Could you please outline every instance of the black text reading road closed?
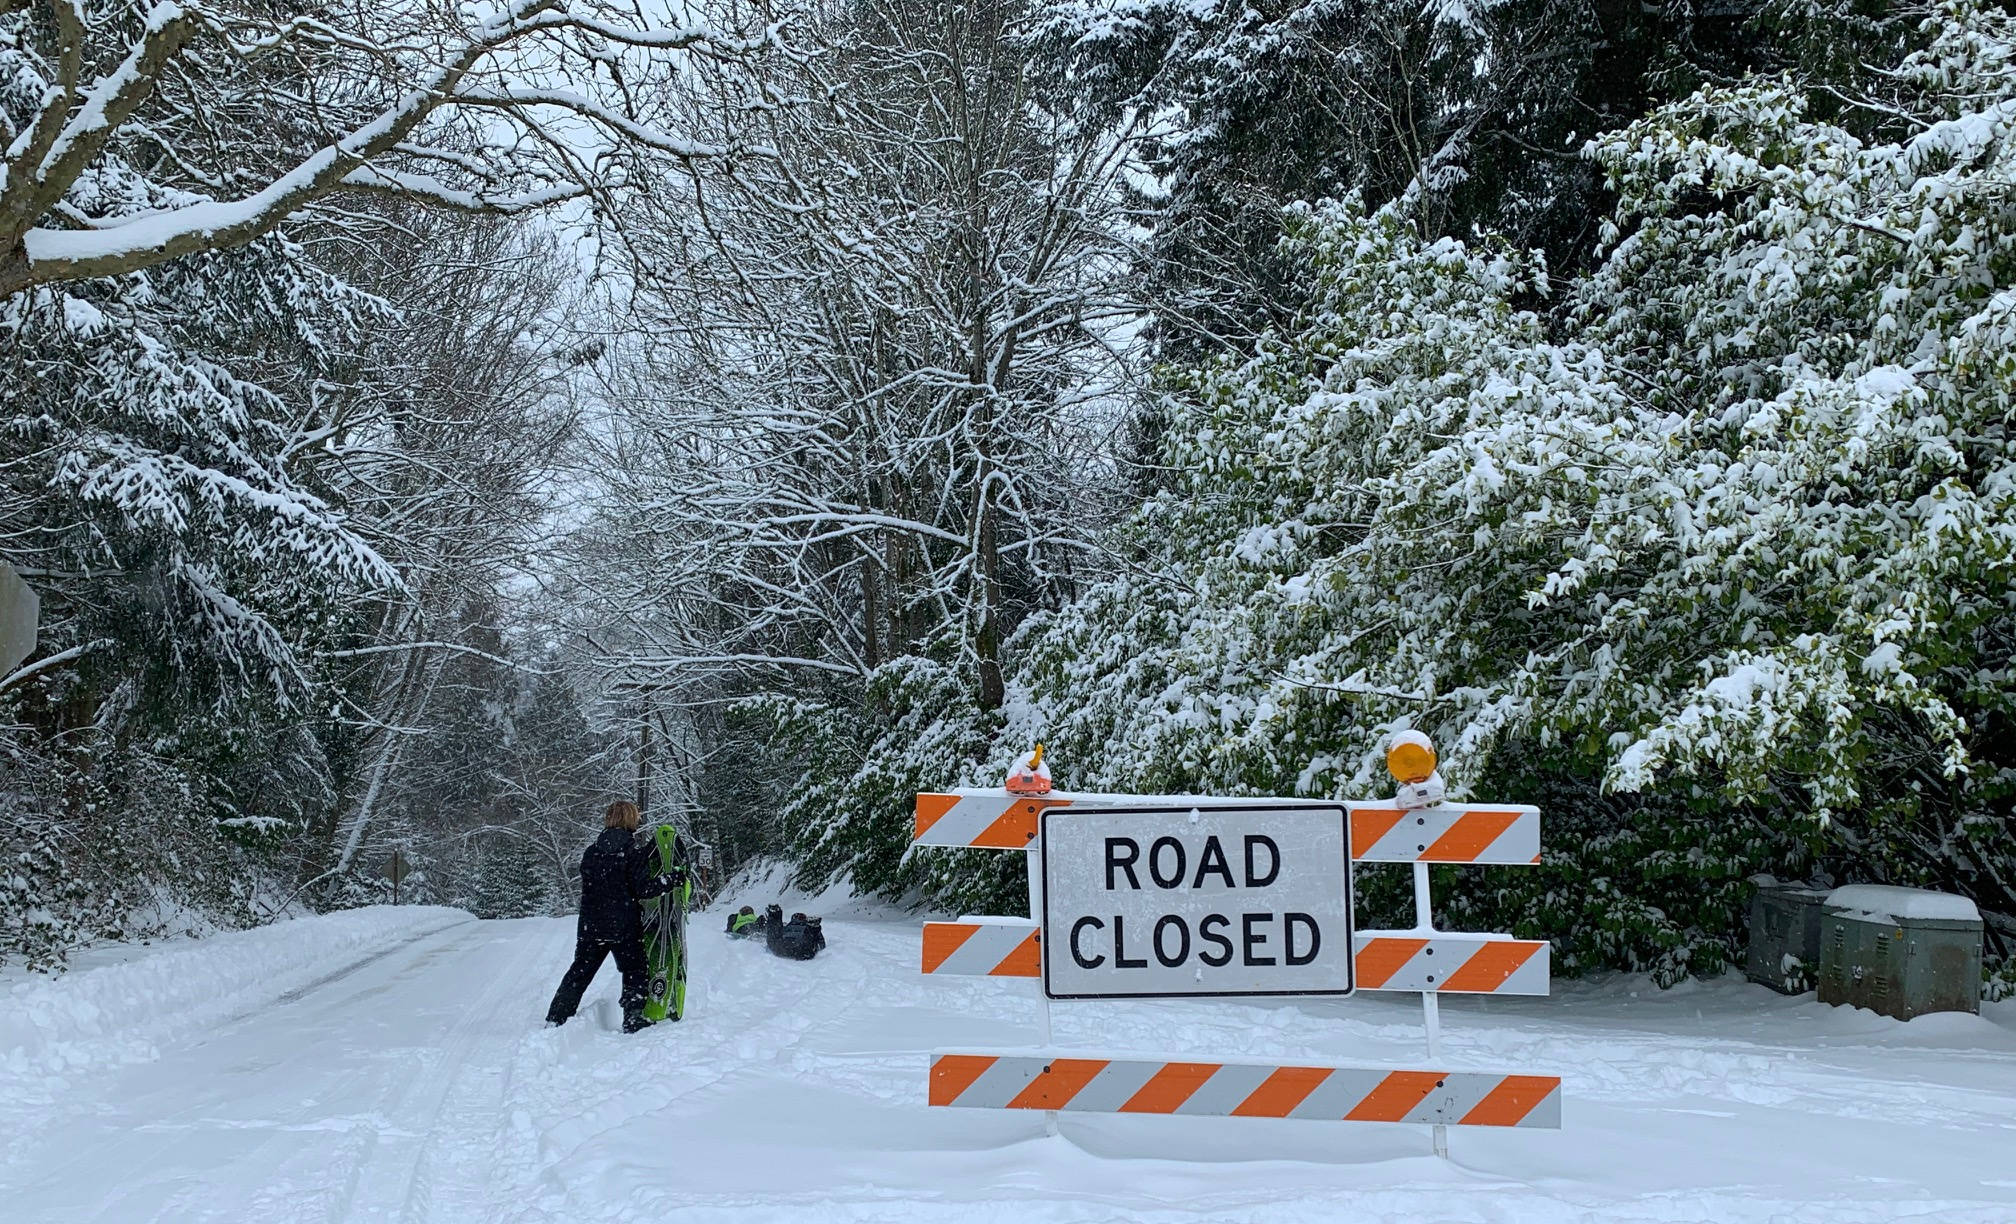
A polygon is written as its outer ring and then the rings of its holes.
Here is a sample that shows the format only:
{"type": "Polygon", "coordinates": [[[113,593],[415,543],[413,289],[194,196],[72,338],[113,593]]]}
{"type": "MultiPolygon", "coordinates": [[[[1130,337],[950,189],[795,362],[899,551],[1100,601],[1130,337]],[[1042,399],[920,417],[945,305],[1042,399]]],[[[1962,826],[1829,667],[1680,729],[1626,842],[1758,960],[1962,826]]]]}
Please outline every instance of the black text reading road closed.
{"type": "Polygon", "coordinates": [[[1055,997],[1227,994],[1340,993],[1350,989],[1350,932],[1344,813],[1334,807],[1117,809],[1047,812],[1044,824],[1044,966],[1046,989],[1055,997]]]}
{"type": "MultiPolygon", "coordinates": [[[[1125,913],[1080,916],[1070,925],[1069,954],[1080,968],[1096,970],[1110,959],[1115,968],[1142,968],[1150,955],[1163,967],[1178,968],[1194,957],[1205,966],[1224,967],[1236,960],[1247,966],[1309,965],[1321,951],[1321,929],[1312,914],[1295,911],[1284,912],[1236,910],[1231,913],[1212,911],[1191,924],[1181,913],[1158,916],[1151,931],[1134,931],[1139,947],[1131,946],[1125,913]]],[[[1111,835],[1104,839],[1105,886],[1109,892],[1124,888],[1138,891],[1145,887],[1167,890],[1201,889],[1208,883],[1221,883],[1227,891],[1266,889],[1280,877],[1280,846],[1266,834],[1246,834],[1239,856],[1228,855],[1221,837],[1209,834],[1195,854],[1179,836],[1160,836],[1147,844],[1145,856],[1141,838],[1111,835]]]]}

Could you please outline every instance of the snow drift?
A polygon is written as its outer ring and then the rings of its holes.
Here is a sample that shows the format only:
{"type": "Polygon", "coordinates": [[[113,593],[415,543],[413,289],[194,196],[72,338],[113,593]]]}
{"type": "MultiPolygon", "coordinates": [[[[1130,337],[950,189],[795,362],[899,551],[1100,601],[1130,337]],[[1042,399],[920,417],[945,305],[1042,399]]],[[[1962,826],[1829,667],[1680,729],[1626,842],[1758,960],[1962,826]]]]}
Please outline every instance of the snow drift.
{"type": "Polygon", "coordinates": [[[27,975],[0,982],[0,1097],[16,1106],[51,1099],[68,1077],[83,1071],[149,1060],[163,1047],[203,1031],[415,937],[471,918],[461,910],[418,906],[365,908],[303,918],[149,949],[134,958],[56,976],[27,975]]]}

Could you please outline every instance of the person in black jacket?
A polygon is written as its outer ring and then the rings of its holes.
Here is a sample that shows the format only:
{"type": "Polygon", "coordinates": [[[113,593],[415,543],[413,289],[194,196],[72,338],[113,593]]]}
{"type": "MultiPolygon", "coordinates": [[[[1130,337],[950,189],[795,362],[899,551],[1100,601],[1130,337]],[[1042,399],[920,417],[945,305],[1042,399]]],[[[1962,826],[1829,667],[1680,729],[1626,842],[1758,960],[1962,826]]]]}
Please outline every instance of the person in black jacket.
{"type": "Polygon", "coordinates": [[[788,923],[784,920],[780,905],[772,904],[767,907],[764,923],[766,942],[769,951],[775,955],[791,959],[810,960],[826,946],[823,934],[822,919],[809,918],[801,912],[794,913],[788,923]]]}
{"type": "Polygon", "coordinates": [[[605,830],[584,853],[581,862],[582,895],[574,957],[550,1004],[546,1022],[557,1025],[571,1018],[605,957],[613,954],[622,980],[621,1000],[624,1032],[634,1032],[649,1024],[642,1015],[648,976],[639,901],[671,891],[678,883],[676,875],[652,875],[653,848],[635,838],[641,817],[635,803],[617,800],[605,812],[605,830]]]}

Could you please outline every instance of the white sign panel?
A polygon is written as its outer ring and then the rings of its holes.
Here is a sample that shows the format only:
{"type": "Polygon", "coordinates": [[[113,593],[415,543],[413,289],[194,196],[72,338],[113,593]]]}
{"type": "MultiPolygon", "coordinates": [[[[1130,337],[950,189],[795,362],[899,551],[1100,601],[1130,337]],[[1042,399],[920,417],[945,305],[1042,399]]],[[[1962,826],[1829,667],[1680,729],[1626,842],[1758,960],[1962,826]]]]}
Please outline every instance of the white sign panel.
{"type": "Polygon", "coordinates": [[[33,652],[36,643],[39,600],[35,593],[20,580],[9,565],[0,561],[0,677],[4,677],[33,652]]]}
{"type": "Polygon", "coordinates": [[[1354,988],[1348,816],[1340,805],[1293,807],[1171,806],[1047,810],[1042,814],[1042,961],[1045,993],[1055,999],[1201,996],[1347,994],[1354,988]]]}

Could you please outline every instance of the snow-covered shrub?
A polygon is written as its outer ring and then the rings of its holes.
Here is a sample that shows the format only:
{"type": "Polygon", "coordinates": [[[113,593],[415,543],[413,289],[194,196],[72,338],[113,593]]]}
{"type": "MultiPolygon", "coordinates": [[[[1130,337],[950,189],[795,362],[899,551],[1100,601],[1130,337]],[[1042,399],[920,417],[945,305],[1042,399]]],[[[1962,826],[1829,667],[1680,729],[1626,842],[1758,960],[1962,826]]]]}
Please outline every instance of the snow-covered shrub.
{"type": "Polygon", "coordinates": [[[957,786],[998,784],[1008,763],[987,764],[999,718],[980,709],[969,674],[934,657],[905,656],[882,666],[871,678],[864,702],[858,706],[780,697],[751,699],[745,711],[769,724],[772,748],[796,758],[803,778],[780,796],[780,824],[793,834],[800,883],[815,889],[844,876],[859,891],[901,900],[929,897],[948,907],[1002,913],[1000,906],[1025,895],[1020,857],[983,851],[909,851],[916,793],[957,786]]]}
{"type": "Polygon", "coordinates": [[[1402,212],[1333,204],[1294,213],[1285,249],[1306,265],[1314,287],[1304,317],[1249,358],[1182,379],[1171,409],[1163,459],[1182,474],[1130,527],[1136,569],[1023,633],[1019,659],[1030,712],[1010,736],[1047,735],[1068,785],[1365,795],[1384,786],[1377,750],[1390,730],[1413,725],[1434,734],[1457,793],[1539,802],[1551,812],[1547,865],[1452,895],[1463,916],[1564,939],[1564,964],[1650,966],[1666,978],[1719,967],[1734,938],[1747,873],[1803,867],[1816,852],[1856,877],[1944,883],[2001,910],[2016,908],[2010,648],[2016,637],[2016,443],[2009,430],[2016,371],[2016,218],[2004,206],[2016,164],[2012,23],[2002,13],[1954,3],[1939,10],[1896,76],[1906,96],[1823,123],[1784,80],[1705,90],[1589,145],[1620,200],[1605,261],[1543,314],[1551,287],[1537,259],[1490,241],[1423,240],[1402,212]]]}
{"type": "Polygon", "coordinates": [[[2016,996],[2016,958],[2005,957],[1998,967],[1985,972],[1981,999],[1990,1002],[1999,1002],[2016,996]]]}
{"type": "Polygon", "coordinates": [[[344,599],[397,583],[392,569],[300,472],[297,380],[335,364],[360,325],[356,297],[296,252],[269,243],[224,259],[201,258],[138,276],[29,290],[0,302],[0,549],[42,593],[41,653],[74,658],[0,694],[0,852],[24,865],[0,893],[0,953],[45,966],[77,941],[148,932],[140,920],[163,896],[226,926],[250,921],[248,868],[278,848],[273,827],[293,824],[327,797],[322,749],[299,725],[317,677],[303,645],[329,629],[344,599]]]}

